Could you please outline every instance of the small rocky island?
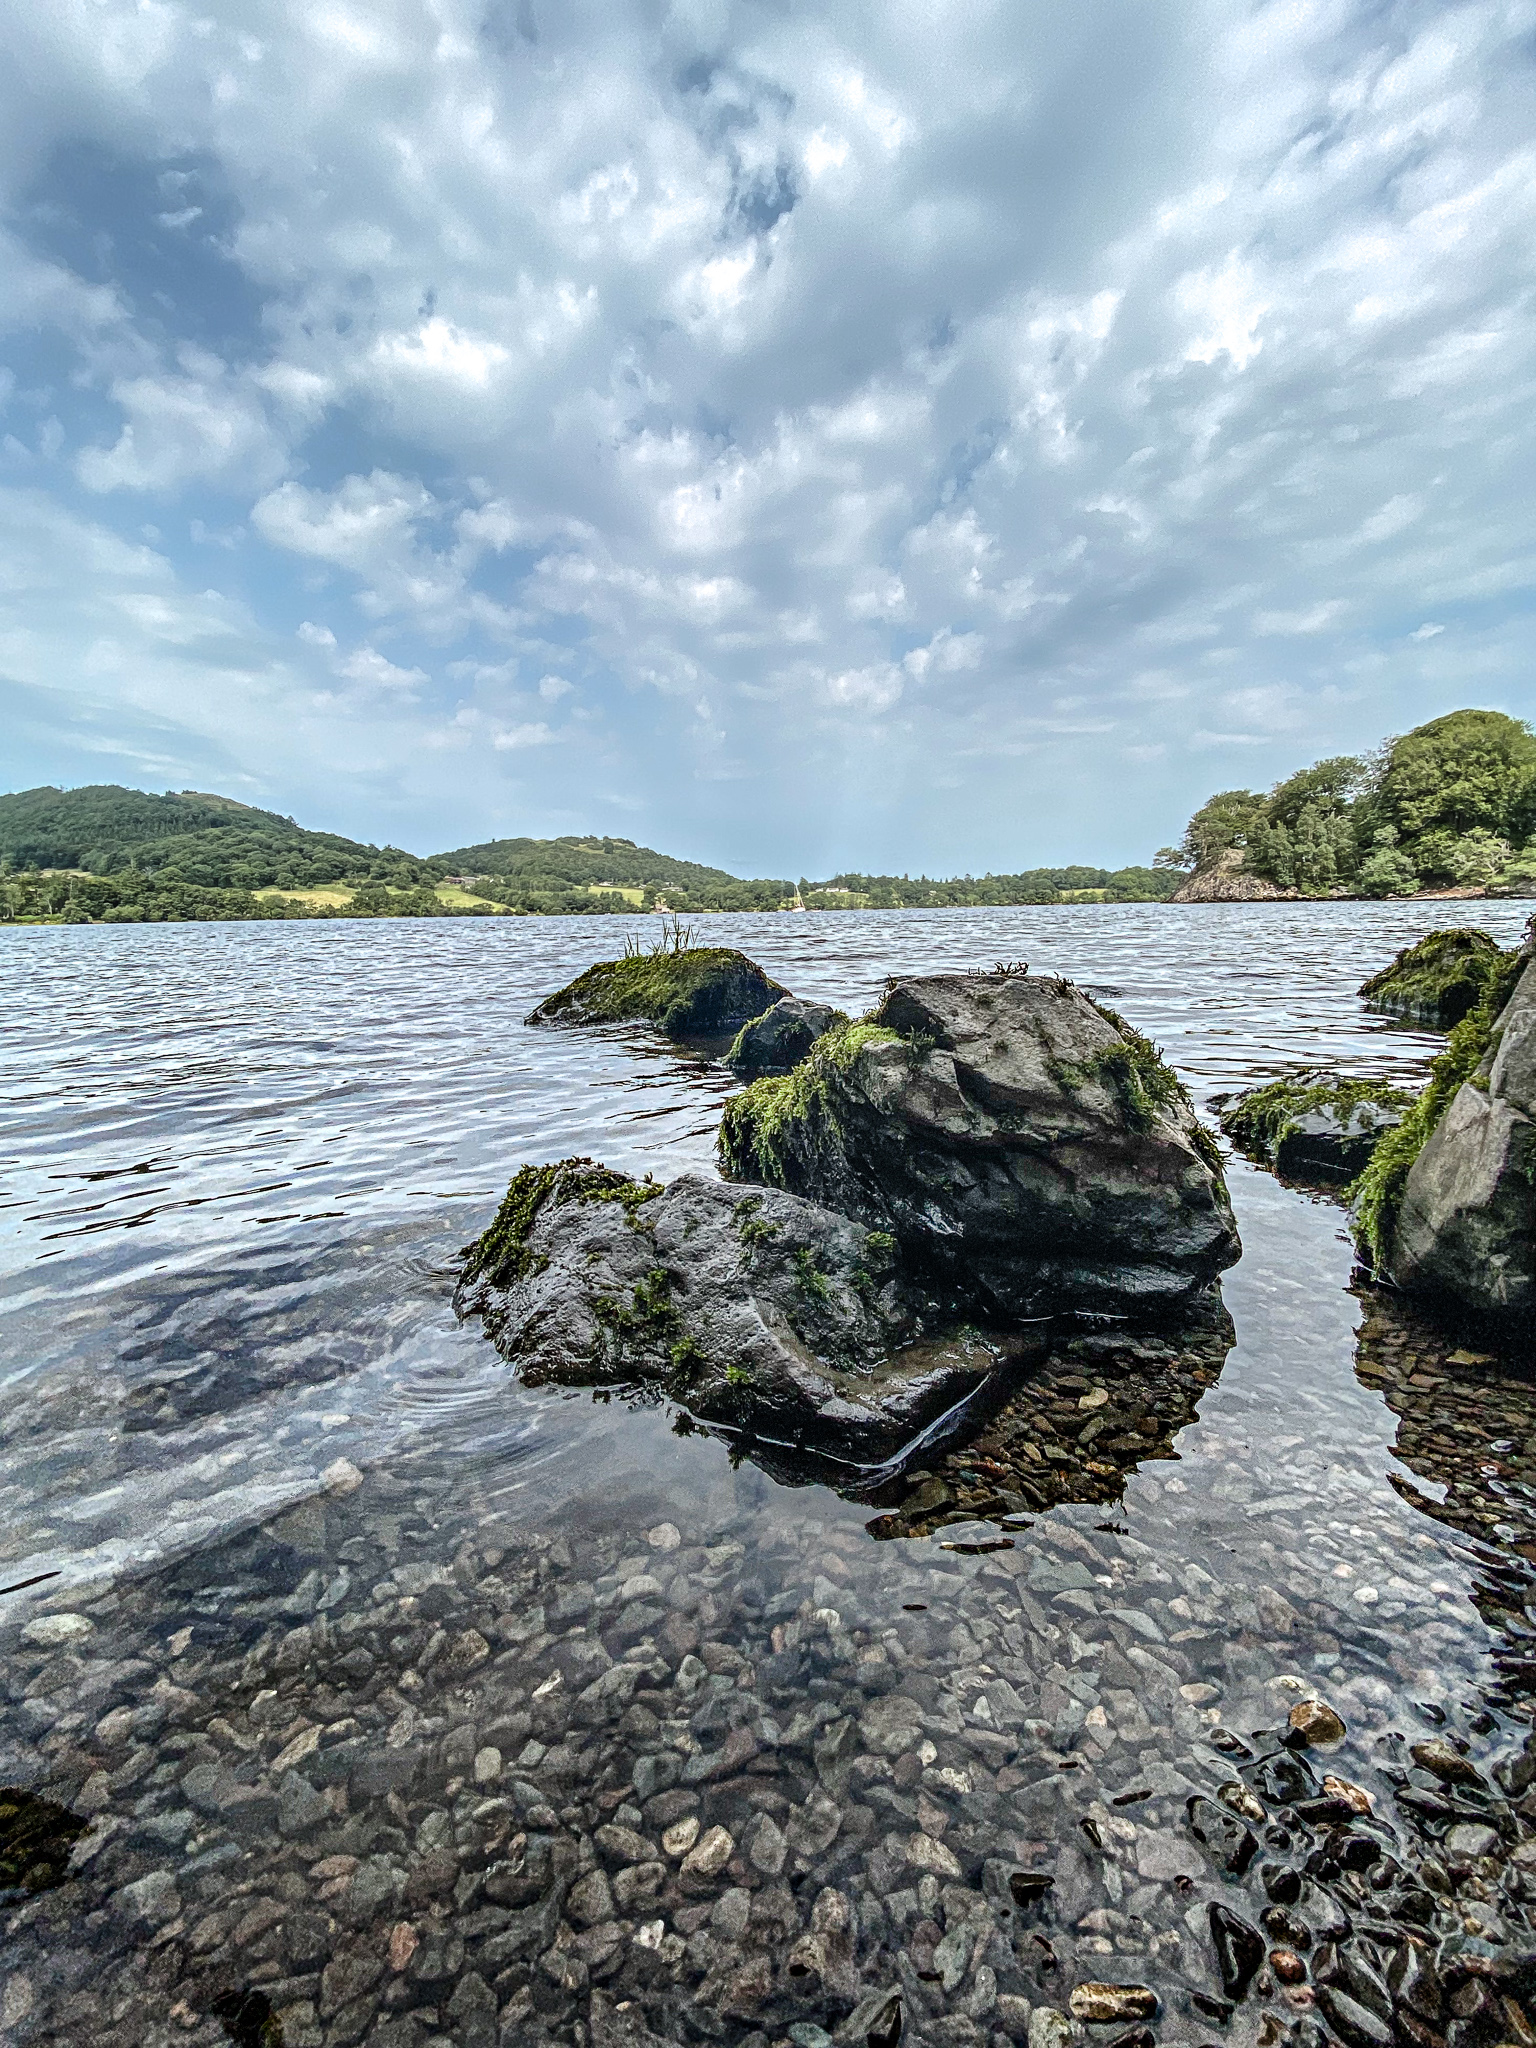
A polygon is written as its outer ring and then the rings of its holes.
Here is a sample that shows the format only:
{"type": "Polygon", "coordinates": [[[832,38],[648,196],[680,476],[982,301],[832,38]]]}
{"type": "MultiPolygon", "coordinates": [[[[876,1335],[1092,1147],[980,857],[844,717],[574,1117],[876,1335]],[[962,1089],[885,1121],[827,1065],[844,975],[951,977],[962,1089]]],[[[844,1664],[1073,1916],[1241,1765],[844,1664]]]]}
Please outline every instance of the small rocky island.
{"type": "MultiPolygon", "coordinates": [[[[869,1018],[835,1022],[787,1074],[758,1080],[727,1104],[719,1142],[724,1183],[690,1173],[663,1187],[579,1158],[519,1171],[493,1224],[470,1249],[455,1300],[461,1313],[475,1313],[527,1382],[652,1387],[713,1425],[873,1472],[943,1422],[953,1428],[1002,1396],[1016,1366],[1045,1352],[1053,1321],[1085,1315],[1163,1323],[1184,1314],[1240,1252],[1217,1153],[1175,1075],[1149,1043],[1069,981],[1003,971],[894,980],[869,1018]]],[[[534,1014],[566,1013],[565,991],[534,1014]]]]}

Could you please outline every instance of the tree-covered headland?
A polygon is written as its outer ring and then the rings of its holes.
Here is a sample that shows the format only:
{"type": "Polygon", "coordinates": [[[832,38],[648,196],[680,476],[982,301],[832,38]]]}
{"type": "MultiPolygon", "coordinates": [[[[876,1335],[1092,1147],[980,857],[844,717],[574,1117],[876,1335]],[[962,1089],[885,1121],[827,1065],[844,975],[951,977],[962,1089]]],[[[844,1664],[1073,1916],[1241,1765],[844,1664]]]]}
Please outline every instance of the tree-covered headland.
{"type": "Polygon", "coordinates": [[[1161,850],[1156,860],[1165,872],[1199,875],[1224,867],[1305,897],[1350,896],[1385,897],[1452,888],[1520,894],[1536,893],[1536,736],[1524,722],[1497,712],[1464,710],[1431,721],[1363,756],[1327,758],[1288,777],[1265,794],[1243,789],[1218,792],[1196,812],[1178,846],[1161,850]]]}

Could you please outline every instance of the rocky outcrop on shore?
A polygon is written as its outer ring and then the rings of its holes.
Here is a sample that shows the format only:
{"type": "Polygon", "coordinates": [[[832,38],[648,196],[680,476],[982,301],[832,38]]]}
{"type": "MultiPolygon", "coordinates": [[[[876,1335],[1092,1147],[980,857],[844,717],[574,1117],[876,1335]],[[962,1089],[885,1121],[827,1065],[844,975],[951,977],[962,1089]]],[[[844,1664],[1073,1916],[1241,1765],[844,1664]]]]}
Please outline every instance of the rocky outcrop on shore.
{"type": "Polygon", "coordinates": [[[1170,900],[1176,904],[1225,903],[1296,900],[1301,892],[1293,888],[1283,888],[1246,870],[1243,849],[1233,848],[1223,852],[1213,865],[1194,871],[1178,888],[1170,900]]]}
{"type": "Polygon", "coordinates": [[[1444,1299],[1532,1334],[1536,1316],[1536,952],[1528,943],[1518,981],[1492,1026],[1486,1051],[1456,1093],[1409,1168],[1391,1236],[1387,1271],[1404,1291],[1444,1299]]]}
{"type": "Polygon", "coordinates": [[[628,1021],[651,1021],[674,1039],[706,1038],[738,1030],[789,993],[736,948],[665,947],[596,964],[538,1005],[525,1020],[530,1025],[594,1025],[628,1021]]]}
{"type": "Polygon", "coordinates": [[[745,1080],[789,1071],[809,1053],[816,1040],[838,1023],[847,1023],[846,1015],[830,1006],[786,995],[750,1023],[743,1026],[726,1056],[725,1064],[745,1080]]]}
{"type": "Polygon", "coordinates": [[[918,1287],[899,1264],[893,1238],[795,1196],[766,1190],[750,1192],[688,1174],[667,1185],[633,1181],[585,1159],[522,1169],[497,1220],[473,1253],[455,1297],[459,1311],[481,1313],[496,1344],[529,1384],[652,1385],[709,1422],[874,1466],[892,1457],[940,1416],[978,1393],[1017,1346],[929,1335],[957,1321],[953,1309],[918,1287]]]}
{"type": "Polygon", "coordinates": [[[1449,1031],[1473,1010],[1505,955],[1488,933],[1472,928],[1438,930],[1399,952],[1390,964],[1360,986],[1359,993],[1368,1008],[1429,1029],[1449,1031]]]}
{"type": "Polygon", "coordinates": [[[756,1083],[724,1109],[719,1148],[723,1170],[733,1179],[786,1189],[892,1236],[911,1267],[1005,1321],[1065,1309],[1147,1314],[1184,1303],[1238,1257],[1239,1247],[1217,1153],[1176,1077],[1151,1044],[1067,980],[1004,972],[896,979],[869,1018],[829,1034],[790,1076],[756,1083]]]}
{"type": "Polygon", "coordinates": [[[1271,1082],[1217,1101],[1219,1127],[1241,1151],[1288,1179],[1335,1184],[1351,1180],[1363,1170],[1384,1134],[1400,1125],[1415,1098],[1378,1077],[1349,1077],[1315,1067],[1298,1069],[1271,1082]]]}

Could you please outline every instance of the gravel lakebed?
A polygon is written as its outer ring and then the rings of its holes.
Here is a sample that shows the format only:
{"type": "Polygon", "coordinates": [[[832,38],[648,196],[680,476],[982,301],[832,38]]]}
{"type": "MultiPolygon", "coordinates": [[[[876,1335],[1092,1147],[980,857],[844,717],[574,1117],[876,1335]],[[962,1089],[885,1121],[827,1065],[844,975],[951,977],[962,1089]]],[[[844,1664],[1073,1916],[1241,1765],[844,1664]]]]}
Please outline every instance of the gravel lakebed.
{"type": "Polygon", "coordinates": [[[422,1453],[367,1472],[336,1459],[312,1500],[146,1578],[35,1602],[0,1650],[11,1798],[0,2022],[16,2041],[397,2048],[504,2043],[946,2044],[1340,2041],[1348,2048],[1526,2043],[1536,1971],[1536,1805],[1524,1714],[1536,1419],[1527,1382],[1487,1357],[1373,1299],[1359,1339],[1360,1386],[1385,1390],[1412,1473],[1348,1481],[1326,1442],[1220,1433],[1182,1458],[1171,1439],[1219,1375],[1228,1339],[1217,1322],[1189,1353],[1079,1339],[1036,1371],[974,1443],[907,1479],[908,1511],[779,1486],[713,1446],[683,1490],[632,1474],[546,1518],[508,1512],[490,1479],[422,1453]],[[1259,1506],[1226,1527],[1245,1487],[1259,1506]]]}

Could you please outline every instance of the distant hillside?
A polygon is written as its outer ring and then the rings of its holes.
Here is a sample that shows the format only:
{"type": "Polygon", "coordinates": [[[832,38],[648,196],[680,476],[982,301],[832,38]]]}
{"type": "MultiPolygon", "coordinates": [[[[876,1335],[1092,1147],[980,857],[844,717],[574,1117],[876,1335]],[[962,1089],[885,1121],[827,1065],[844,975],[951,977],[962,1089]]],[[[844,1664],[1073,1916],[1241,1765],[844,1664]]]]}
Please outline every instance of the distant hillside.
{"type": "Polygon", "coordinates": [[[995,907],[1080,900],[1127,901],[1167,901],[1178,884],[1179,876],[1145,867],[1128,867],[1113,871],[1087,866],[1073,866],[942,880],[846,873],[823,883],[801,883],[803,899],[813,908],[838,907],[840,903],[872,908],[995,907]]]}
{"type": "Polygon", "coordinates": [[[335,882],[371,882],[400,887],[432,885],[440,868],[396,848],[365,845],[334,834],[305,830],[288,818],[215,795],[187,791],[154,795],[109,784],[64,790],[49,786],[0,796],[0,862],[14,870],[79,869],[110,877],[128,869],[204,889],[308,888],[335,882]]]}
{"type": "Polygon", "coordinates": [[[824,882],[748,879],[613,837],[501,838],[426,857],[300,827],[293,819],[213,794],[187,791],[156,795],[111,784],[67,790],[45,787],[0,796],[0,921],[86,923],[519,914],[618,914],[662,908],[681,913],[771,911],[798,905],[814,910],[1039,904],[1089,900],[1130,901],[1164,899],[1180,879],[1178,872],[1074,866],[946,880],[848,873],[824,882]]]}
{"type": "Polygon", "coordinates": [[[569,901],[575,893],[613,892],[615,909],[648,906],[660,895],[670,908],[681,911],[774,909],[794,896],[794,884],[784,880],[742,880],[723,870],[667,856],[623,838],[570,836],[553,839],[506,838],[464,847],[432,857],[434,866],[448,873],[492,878],[475,886],[477,893],[506,906],[537,911],[590,908],[590,904],[569,901]],[[631,892],[628,903],[617,892],[631,892]]]}

